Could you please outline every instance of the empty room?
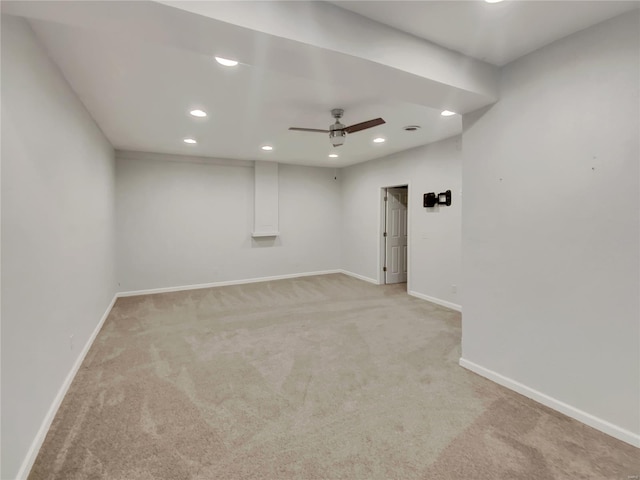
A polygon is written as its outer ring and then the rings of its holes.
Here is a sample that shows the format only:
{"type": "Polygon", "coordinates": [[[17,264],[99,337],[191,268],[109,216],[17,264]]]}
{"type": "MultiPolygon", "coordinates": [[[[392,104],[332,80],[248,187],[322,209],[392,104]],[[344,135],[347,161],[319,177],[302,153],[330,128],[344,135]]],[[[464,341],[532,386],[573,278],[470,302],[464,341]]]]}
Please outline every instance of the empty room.
{"type": "Polygon", "coordinates": [[[1,129],[0,200],[1,480],[142,479],[475,479],[640,479],[640,2],[636,1],[1,1],[1,129]]]}

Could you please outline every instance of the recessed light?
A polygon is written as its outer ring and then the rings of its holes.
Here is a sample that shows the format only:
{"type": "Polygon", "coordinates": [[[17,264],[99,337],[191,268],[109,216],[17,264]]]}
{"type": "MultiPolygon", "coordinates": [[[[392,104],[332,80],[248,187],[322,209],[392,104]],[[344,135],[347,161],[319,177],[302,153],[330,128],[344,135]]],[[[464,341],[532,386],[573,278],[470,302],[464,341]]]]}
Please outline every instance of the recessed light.
{"type": "Polygon", "coordinates": [[[231,67],[238,65],[238,61],[221,57],[215,56],[215,60],[220,64],[224,66],[231,67]]]}
{"type": "Polygon", "coordinates": [[[329,154],[328,157],[331,158],[338,158],[338,154],[329,154]]]}
{"type": "Polygon", "coordinates": [[[385,142],[385,139],[381,137],[378,137],[372,140],[374,141],[372,142],[377,143],[381,143],[385,142]]]}
{"type": "Polygon", "coordinates": [[[504,0],[485,0],[485,2],[490,4],[499,3],[503,1],[504,0]]]}
{"type": "Polygon", "coordinates": [[[195,139],[191,138],[185,138],[183,141],[188,144],[195,144],[197,143],[195,139]]]}
{"type": "Polygon", "coordinates": [[[451,111],[447,110],[445,110],[441,112],[441,116],[445,116],[446,117],[456,115],[456,112],[451,111]]]}
{"type": "Polygon", "coordinates": [[[203,110],[197,109],[195,109],[190,111],[190,114],[195,117],[205,117],[208,115],[203,110]]]}
{"type": "Polygon", "coordinates": [[[260,148],[265,151],[269,151],[273,150],[273,147],[269,145],[265,145],[260,148]]]}
{"type": "Polygon", "coordinates": [[[419,130],[421,127],[417,125],[410,125],[403,127],[403,130],[412,132],[415,131],[419,130]]]}

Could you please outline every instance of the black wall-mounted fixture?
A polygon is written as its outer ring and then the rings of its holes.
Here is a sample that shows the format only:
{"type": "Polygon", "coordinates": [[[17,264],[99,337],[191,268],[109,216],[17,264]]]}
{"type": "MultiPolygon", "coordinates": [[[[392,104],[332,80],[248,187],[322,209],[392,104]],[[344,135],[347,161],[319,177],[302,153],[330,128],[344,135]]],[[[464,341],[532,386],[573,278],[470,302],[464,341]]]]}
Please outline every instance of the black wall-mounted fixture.
{"type": "Polygon", "coordinates": [[[450,206],[452,197],[451,196],[451,190],[447,190],[447,191],[439,193],[438,196],[438,204],[443,204],[447,206],[450,206]]]}
{"type": "Polygon", "coordinates": [[[435,193],[433,192],[429,192],[431,193],[425,193],[423,199],[423,205],[428,208],[433,207],[438,203],[438,198],[437,198],[435,193]]]}
{"type": "Polygon", "coordinates": [[[452,197],[451,194],[451,190],[447,190],[436,195],[435,192],[425,193],[423,199],[423,206],[428,209],[437,205],[443,205],[450,206],[452,197]]]}

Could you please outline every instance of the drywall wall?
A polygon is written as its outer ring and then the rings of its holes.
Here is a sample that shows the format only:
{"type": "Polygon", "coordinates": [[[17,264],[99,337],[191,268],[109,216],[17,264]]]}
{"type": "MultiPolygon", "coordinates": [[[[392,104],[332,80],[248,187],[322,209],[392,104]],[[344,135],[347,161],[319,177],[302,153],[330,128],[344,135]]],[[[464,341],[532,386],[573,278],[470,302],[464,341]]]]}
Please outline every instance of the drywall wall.
{"type": "Polygon", "coordinates": [[[640,432],[639,227],[639,19],[637,10],[553,43],[503,68],[500,101],[488,110],[464,117],[463,185],[464,189],[462,253],[464,261],[463,359],[489,374],[546,396],[537,398],[627,441],[640,432]]]}
{"type": "Polygon", "coordinates": [[[114,203],[114,151],[58,70],[50,60],[24,20],[2,15],[2,125],[1,244],[2,266],[1,290],[2,300],[1,380],[2,392],[2,479],[16,478],[61,388],[115,294],[114,203]]]}
{"type": "Polygon", "coordinates": [[[409,245],[408,288],[410,292],[454,308],[460,308],[459,293],[452,290],[459,288],[460,264],[461,192],[461,140],[459,136],[376,160],[345,168],[340,171],[342,187],[342,269],[377,282],[383,278],[380,253],[381,241],[381,188],[409,184],[408,220],[409,224],[409,245]],[[423,194],[429,192],[439,193],[451,189],[453,198],[451,206],[423,208],[423,194]]]}
{"type": "Polygon", "coordinates": [[[334,178],[334,170],[287,165],[278,165],[279,209],[279,237],[252,238],[254,206],[254,171],[252,162],[213,160],[191,161],[187,158],[155,155],[135,156],[119,152],[116,164],[117,188],[117,224],[118,278],[120,291],[131,291],[230,281],[338,269],[340,256],[339,217],[339,183],[334,178]]]}

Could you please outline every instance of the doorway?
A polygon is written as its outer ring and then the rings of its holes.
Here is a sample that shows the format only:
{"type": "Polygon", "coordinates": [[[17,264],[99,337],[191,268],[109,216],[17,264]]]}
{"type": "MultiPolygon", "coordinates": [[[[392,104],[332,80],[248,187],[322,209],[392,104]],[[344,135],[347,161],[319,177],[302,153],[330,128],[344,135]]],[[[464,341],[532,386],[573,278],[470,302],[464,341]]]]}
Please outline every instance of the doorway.
{"type": "Polygon", "coordinates": [[[384,188],[384,216],[382,238],[383,264],[383,284],[407,283],[408,275],[408,185],[384,188]]]}

